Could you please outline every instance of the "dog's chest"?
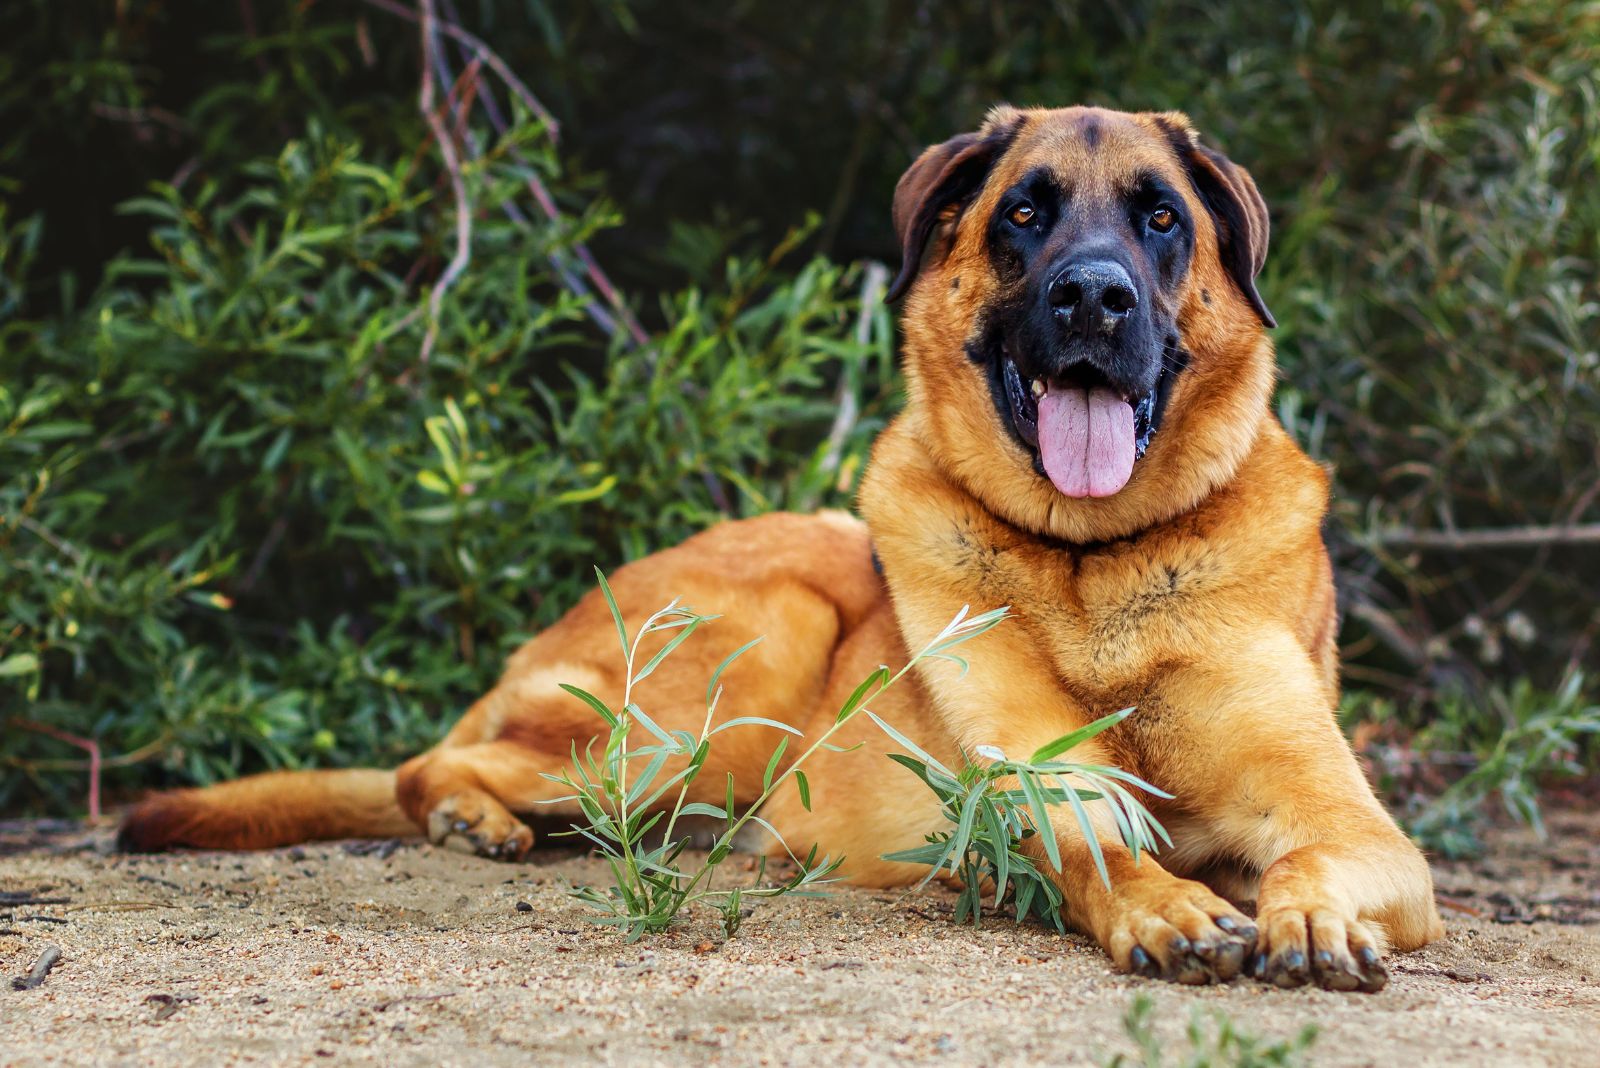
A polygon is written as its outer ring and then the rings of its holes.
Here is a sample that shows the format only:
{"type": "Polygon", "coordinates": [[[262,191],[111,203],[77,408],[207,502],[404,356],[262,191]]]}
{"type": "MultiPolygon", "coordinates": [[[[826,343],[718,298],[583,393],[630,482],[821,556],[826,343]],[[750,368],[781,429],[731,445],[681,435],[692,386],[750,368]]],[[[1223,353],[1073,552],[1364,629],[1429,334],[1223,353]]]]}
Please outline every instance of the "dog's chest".
{"type": "Polygon", "coordinates": [[[1077,691],[1125,692],[1165,666],[1209,643],[1216,631],[1231,622],[1230,571],[1220,553],[1200,539],[1168,535],[1088,551],[967,529],[956,532],[956,570],[969,590],[973,607],[1008,604],[1019,627],[1066,688],[1077,691]]]}

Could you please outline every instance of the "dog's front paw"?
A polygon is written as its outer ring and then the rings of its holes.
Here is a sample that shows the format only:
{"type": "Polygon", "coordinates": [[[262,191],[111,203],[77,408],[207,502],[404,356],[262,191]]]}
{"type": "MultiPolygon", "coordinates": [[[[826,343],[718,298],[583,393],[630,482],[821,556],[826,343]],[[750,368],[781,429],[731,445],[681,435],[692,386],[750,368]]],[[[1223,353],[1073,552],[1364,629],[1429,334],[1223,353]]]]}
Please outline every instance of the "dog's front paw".
{"type": "Polygon", "coordinates": [[[1117,890],[1110,932],[1102,941],[1120,971],[1192,985],[1227,982],[1241,974],[1257,940],[1257,924],[1200,883],[1168,876],[1140,880],[1117,890]]]}
{"type": "Polygon", "coordinates": [[[1262,981],[1286,988],[1314,984],[1328,990],[1376,992],[1384,988],[1389,976],[1380,956],[1379,942],[1367,926],[1335,909],[1322,907],[1268,906],[1259,915],[1260,940],[1249,972],[1262,981]]]}
{"type": "Polygon", "coordinates": [[[534,844],[534,833],[493,797],[476,790],[454,793],[440,800],[427,815],[427,831],[429,840],[446,848],[493,859],[522,860],[534,844]]]}

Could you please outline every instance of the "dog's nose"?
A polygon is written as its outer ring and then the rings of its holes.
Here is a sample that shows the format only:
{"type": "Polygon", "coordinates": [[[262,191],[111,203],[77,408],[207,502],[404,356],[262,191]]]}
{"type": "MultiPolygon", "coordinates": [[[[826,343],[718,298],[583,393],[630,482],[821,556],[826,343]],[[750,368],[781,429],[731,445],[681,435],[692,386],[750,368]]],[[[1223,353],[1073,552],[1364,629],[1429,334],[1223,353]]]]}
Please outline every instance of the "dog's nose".
{"type": "Polygon", "coordinates": [[[1127,270],[1114,260],[1092,260],[1071,263],[1062,270],[1049,285],[1046,296],[1053,313],[1068,331],[1088,336],[1098,333],[1113,335],[1139,303],[1134,284],[1127,270]]]}

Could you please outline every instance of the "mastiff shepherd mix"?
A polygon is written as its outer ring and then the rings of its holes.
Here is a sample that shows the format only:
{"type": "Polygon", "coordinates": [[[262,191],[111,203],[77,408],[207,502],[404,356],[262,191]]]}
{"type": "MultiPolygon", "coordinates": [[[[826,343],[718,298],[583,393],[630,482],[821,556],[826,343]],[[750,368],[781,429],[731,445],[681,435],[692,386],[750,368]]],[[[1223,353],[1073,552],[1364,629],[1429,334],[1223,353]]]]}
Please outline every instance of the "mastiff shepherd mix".
{"type": "MultiPolygon", "coordinates": [[[[877,441],[859,496],[865,525],[843,514],[774,515],[724,524],[614,573],[614,592],[631,623],[674,598],[723,614],[650,677],[643,700],[663,726],[699,730],[706,678],[726,654],[759,634],[768,638],[728,672],[726,716],[756,711],[813,733],[829,723],[851,689],[877,665],[901,663],[963,608],[1011,607],[1012,618],[971,643],[965,675],[937,662],[874,702],[875,710],[944,761],[987,744],[1020,755],[1126,705],[1138,712],[1073,755],[1123,767],[1174,795],[1145,799],[1174,839],[1169,851],[1134,862],[1106,811],[1090,811],[1111,879],[1103,884],[1075,818],[1056,820],[1066,921],[1095,938],[1121,970],[1193,983],[1251,975],[1276,984],[1373,991],[1385,984],[1384,950],[1411,950],[1441,936],[1427,864],[1375,798],[1339,728],[1335,592],[1321,534],[1329,481],[1272,417],[1273,319],[1253,283],[1267,253],[1268,213],[1248,173],[1200,141],[1184,115],[998,108],[979,129],[925,150],[898,183],[892,210],[904,257],[889,298],[903,300],[908,406],[877,441]]],[[[434,842],[492,857],[522,859],[534,838],[517,814],[577,815],[540,805],[561,791],[545,778],[594,735],[597,718],[557,684],[573,683],[616,703],[624,685],[606,605],[594,593],[512,656],[503,678],[435,748],[393,771],[276,772],[204,790],[158,794],[132,809],[122,829],[128,847],[263,848],[316,838],[424,833],[434,842]]],[[[814,812],[782,795],[764,813],[792,845],[846,858],[844,873],[860,885],[904,886],[926,870],[880,859],[945,826],[935,799],[882,757],[889,740],[859,718],[847,726],[868,751],[830,754],[809,767],[814,812]]],[[[753,800],[777,732],[756,727],[719,736],[696,801],[721,802],[727,771],[753,800]]]]}

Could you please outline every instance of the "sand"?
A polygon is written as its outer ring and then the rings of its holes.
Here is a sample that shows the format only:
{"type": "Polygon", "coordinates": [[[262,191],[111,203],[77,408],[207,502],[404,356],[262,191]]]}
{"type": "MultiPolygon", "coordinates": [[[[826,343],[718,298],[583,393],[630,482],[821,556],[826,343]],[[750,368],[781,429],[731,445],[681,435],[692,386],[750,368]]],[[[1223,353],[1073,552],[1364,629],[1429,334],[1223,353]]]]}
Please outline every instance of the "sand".
{"type": "Polygon", "coordinates": [[[317,845],[265,853],[132,857],[109,853],[106,831],[16,823],[0,827],[0,891],[69,899],[61,904],[0,905],[0,1065],[369,1063],[400,1065],[786,1063],[1100,1064],[1116,1052],[1133,1052],[1120,1018],[1138,993],[1155,998],[1159,1032],[1180,1052],[1192,1007],[1226,1011],[1240,1026],[1276,1040],[1314,1021],[1321,1033],[1307,1060],[1318,1066],[1600,1065],[1600,816],[1553,813],[1549,842],[1521,829],[1496,830],[1482,859],[1435,865],[1449,935],[1427,950],[1391,960],[1391,985],[1377,996],[1274,990],[1246,980],[1224,987],[1186,988],[1116,975],[1088,940],[991,919],[979,931],[950,924],[951,893],[935,888],[910,895],[845,889],[830,898],[759,903],[731,941],[711,914],[697,914],[669,933],[633,945],[590,923],[567,889],[603,878],[603,865],[569,850],[538,851],[531,862],[509,867],[410,842],[317,845]],[[10,989],[50,944],[63,956],[36,990],[10,989]]]}

